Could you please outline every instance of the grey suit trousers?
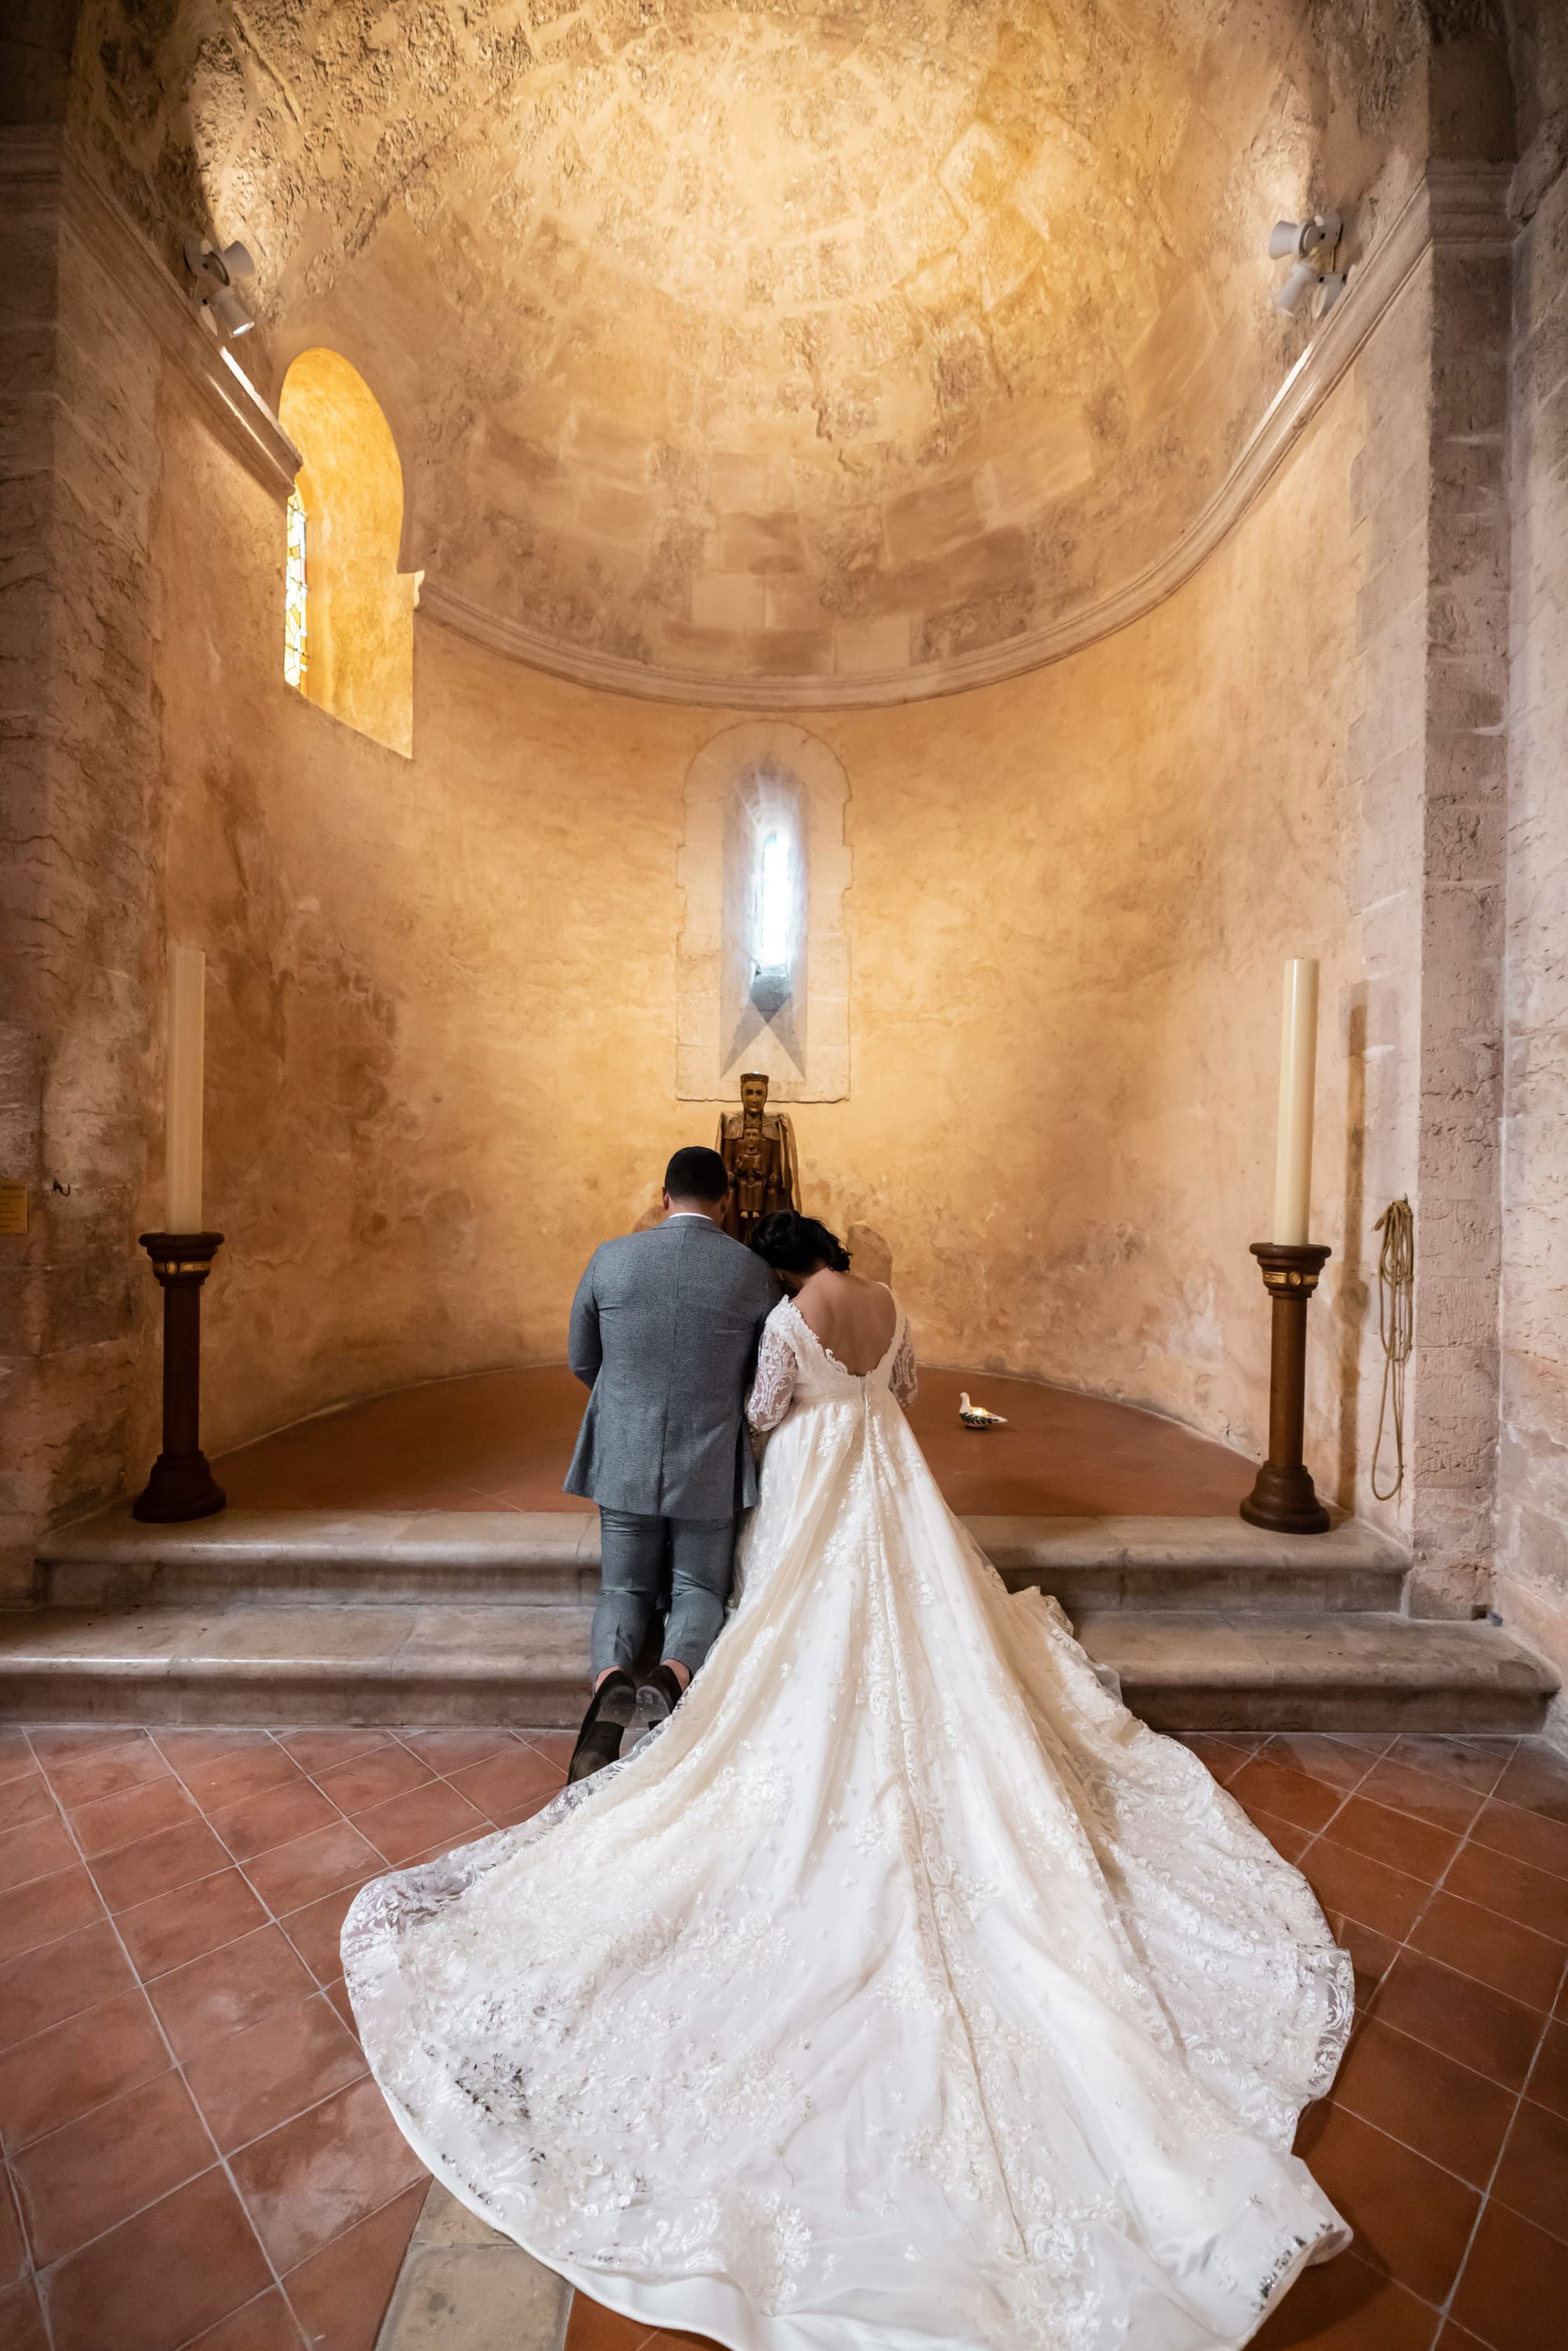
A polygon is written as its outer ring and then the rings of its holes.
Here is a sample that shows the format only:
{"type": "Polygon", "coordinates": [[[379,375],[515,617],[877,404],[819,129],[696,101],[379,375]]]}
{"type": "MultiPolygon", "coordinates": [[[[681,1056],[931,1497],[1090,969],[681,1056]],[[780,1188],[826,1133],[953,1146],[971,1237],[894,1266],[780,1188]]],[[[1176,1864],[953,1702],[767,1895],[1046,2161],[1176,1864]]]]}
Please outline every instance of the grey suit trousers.
{"type": "Polygon", "coordinates": [[[666,1556],[670,1564],[671,1599],[663,1653],[696,1673],[721,1627],[731,1583],[737,1522],[734,1516],[714,1520],[664,1518],[601,1506],[601,1590],[594,1610],[591,1639],[591,1665],[593,1680],[612,1666],[632,1669],[658,1608],[666,1556]]]}

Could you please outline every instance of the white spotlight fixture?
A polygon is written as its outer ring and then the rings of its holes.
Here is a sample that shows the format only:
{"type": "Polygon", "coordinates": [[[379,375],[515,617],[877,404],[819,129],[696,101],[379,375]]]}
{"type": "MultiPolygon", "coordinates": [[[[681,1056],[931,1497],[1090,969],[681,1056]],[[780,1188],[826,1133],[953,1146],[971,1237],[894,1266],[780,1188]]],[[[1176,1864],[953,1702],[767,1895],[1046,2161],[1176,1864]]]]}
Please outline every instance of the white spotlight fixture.
{"type": "Polygon", "coordinates": [[[1304,259],[1298,259],[1272,297],[1273,306],[1286,313],[1293,315],[1300,308],[1309,292],[1319,284],[1318,274],[1312,263],[1304,259]]]}
{"type": "Polygon", "coordinates": [[[204,320],[214,333],[232,340],[250,331],[255,323],[234,287],[234,279],[252,277],[256,266],[246,247],[238,241],[218,249],[204,238],[193,235],[185,238],[183,250],[187,266],[198,283],[204,320]]]}
{"type": "Polygon", "coordinates": [[[1330,269],[1343,234],[1343,221],[1339,214],[1330,212],[1298,222],[1280,221],[1275,225],[1269,239],[1269,253],[1272,259],[1290,259],[1292,266],[1272,298],[1274,307],[1293,315],[1311,294],[1314,297],[1313,315],[1323,318],[1344,291],[1347,273],[1330,269]]]}

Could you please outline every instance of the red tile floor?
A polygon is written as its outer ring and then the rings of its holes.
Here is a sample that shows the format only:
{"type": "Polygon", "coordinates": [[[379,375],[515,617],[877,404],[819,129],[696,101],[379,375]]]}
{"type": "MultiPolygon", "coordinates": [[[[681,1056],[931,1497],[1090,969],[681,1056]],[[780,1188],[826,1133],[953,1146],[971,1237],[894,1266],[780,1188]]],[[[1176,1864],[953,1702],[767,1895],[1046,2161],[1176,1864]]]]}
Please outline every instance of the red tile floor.
{"type": "MultiPolygon", "coordinates": [[[[114,1727],[0,1730],[0,2117],[7,2174],[0,2212],[0,2344],[5,2351],[371,2351],[424,2190],[424,2175],[382,2109],[352,2034],[337,1962],[340,1920],[362,1880],[537,1811],[561,1782],[567,1740],[497,1729],[141,1730],[114,1727]]],[[[1562,2351],[1568,2288],[1568,1766],[1532,1740],[1204,1736],[1190,1743],[1312,1882],[1357,1964],[1362,2019],[1331,2099],[1307,2116],[1299,2145],[1357,2233],[1354,2250],[1304,2279],[1257,2341],[1269,2351],[1562,2351]]],[[[568,2351],[666,2351],[671,2342],[577,2300],[568,2351]]]]}
{"type": "MultiPolygon", "coordinates": [[[[591,1506],[561,1492],[586,1394],[563,1365],[472,1374],[392,1391],[304,1421],[225,1455],[215,1466],[232,1505],[240,1507],[468,1510],[587,1510],[591,1506]]],[[[924,1368],[911,1422],[947,1500],[961,1514],[1102,1515],[1122,1513],[1231,1516],[1253,1482],[1255,1463],[1152,1413],[1034,1382],[980,1373],[924,1368]],[[958,1396],[964,1388],[1007,1417],[1007,1428],[976,1434],[958,1422],[958,1396]]]]}

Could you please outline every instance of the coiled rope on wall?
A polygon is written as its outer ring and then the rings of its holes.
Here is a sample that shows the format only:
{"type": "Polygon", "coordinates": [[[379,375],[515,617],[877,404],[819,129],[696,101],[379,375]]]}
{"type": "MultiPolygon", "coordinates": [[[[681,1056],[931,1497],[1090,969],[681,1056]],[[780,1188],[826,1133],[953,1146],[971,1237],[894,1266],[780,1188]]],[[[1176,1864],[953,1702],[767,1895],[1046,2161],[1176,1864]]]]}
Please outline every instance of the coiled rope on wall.
{"type": "Polygon", "coordinates": [[[1414,1218],[1407,1198],[1402,1196],[1388,1206],[1373,1228],[1383,1235],[1378,1265],[1380,1339],[1385,1352],[1385,1367],[1376,1439],[1371,1470],[1372,1493],[1380,1500],[1391,1499],[1401,1491],[1405,1473],[1404,1423],[1406,1367],[1413,1339],[1414,1218]],[[1391,1409],[1396,1472],[1394,1483],[1385,1490],[1378,1485],[1378,1465],[1391,1409]]]}

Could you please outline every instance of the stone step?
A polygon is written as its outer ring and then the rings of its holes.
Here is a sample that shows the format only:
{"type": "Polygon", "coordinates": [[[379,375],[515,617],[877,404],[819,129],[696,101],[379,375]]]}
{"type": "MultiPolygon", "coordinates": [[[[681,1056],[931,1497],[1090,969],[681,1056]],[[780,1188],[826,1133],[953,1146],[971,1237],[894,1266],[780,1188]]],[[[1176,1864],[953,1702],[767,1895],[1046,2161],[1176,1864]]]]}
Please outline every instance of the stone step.
{"type": "MultiPolygon", "coordinates": [[[[38,1601],[55,1606],[217,1605],[235,1600],[465,1604],[505,1598],[517,1604],[554,1604],[593,1596],[600,1562],[595,1513],[491,1511],[421,1513],[233,1510],[187,1527],[142,1526],[122,1504],[54,1536],[38,1554],[38,1601]]],[[[1313,1608],[1333,1612],[1396,1608],[1407,1562],[1402,1548],[1366,1525],[1348,1520],[1321,1538],[1270,1535],[1228,1518],[1128,1517],[974,1517],[966,1524],[1013,1588],[1032,1583],[1053,1593],[1070,1612],[1119,1607],[1313,1608]]]]}
{"type": "Polygon", "coordinates": [[[1558,1681],[1551,1670],[1490,1623],[1414,1618],[1395,1614],[1273,1614],[1142,1612],[1123,1609],[1085,1614],[1075,1621],[1078,1636],[1092,1658],[1116,1668],[1124,1702],[1155,1729],[1354,1731],[1531,1732],[1541,1729],[1558,1681]]]}
{"type": "Polygon", "coordinates": [[[215,1605],[44,1609],[0,1616],[0,1720],[197,1722],[269,1725],[341,1723],[430,1724],[494,1723],[544,1729],[575,1724],[584,1705],[591,1606],[582,1602],[518,1607],[509,1601],[455,1605],[372,1602],[256,1604],[232,1599],[215,1605]]]}
{"type": "Polygon", "coordinates": [[[1409,1559],[1402,1546],[1365,1523],[1349,1519],[1315,1538],[1275,1534],[1253,1528],[1239,1517],[1123,1516],[1099,1518],[971,1517],[964,1523],[1012,1590],[1031,1583],[1053,1594],[1071,1615],[1107,1609],[1320,1610],[1333,1612],[1397,1609],[1409,1559]]]}
{"type": "Polygon", "coordinates": [[[422,1604],[436,1601],[551,1605],[592,1597],[598,1589],[599,1524],[596,1512],[298,1510],[235,1510],[184,1526],[142,1526],[122,1503],[55,1534],[38,1551],[37,1597],[47,1606],[99,1608],[166,1604],[216,1606],[243,1596],[259,1603],[422,1604]]]}
{"type": "MultiPolygon", "coordinates": [[[[0,1617],[0,1720],[268,1723],[500,1723],[539,1728],[573,1723],[583,1703],[590,1610],[587,1604],[263,1604],[233,1601],[214,1608],[47,1609],[0,1617]]],[[[1088,1612],[1078,1629],[1091,1656],[1117,1668],[1128,1704],[1157,1728],[1526,1731],[1540,1728],[1554,1677],[1490,1625],[1409,1619],[1388,1614],[1112,1610],[1088,1612]]]]}

